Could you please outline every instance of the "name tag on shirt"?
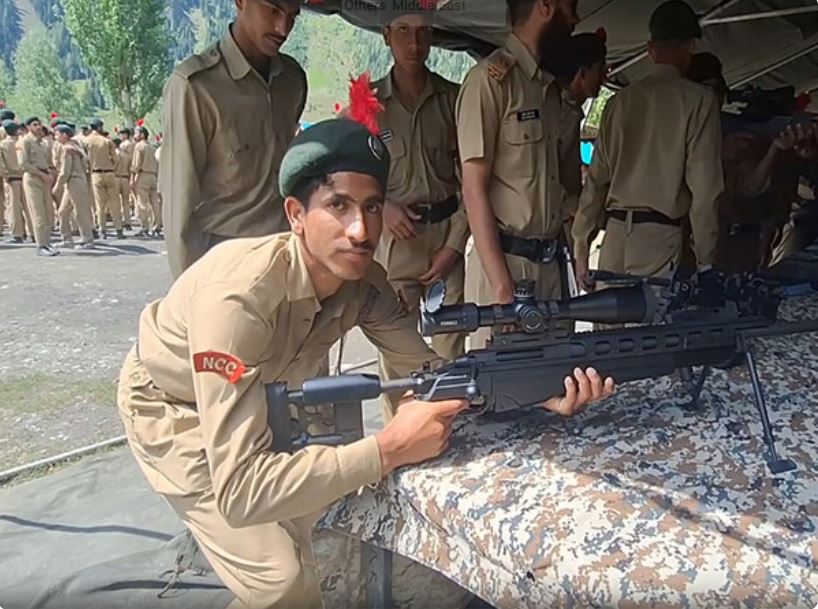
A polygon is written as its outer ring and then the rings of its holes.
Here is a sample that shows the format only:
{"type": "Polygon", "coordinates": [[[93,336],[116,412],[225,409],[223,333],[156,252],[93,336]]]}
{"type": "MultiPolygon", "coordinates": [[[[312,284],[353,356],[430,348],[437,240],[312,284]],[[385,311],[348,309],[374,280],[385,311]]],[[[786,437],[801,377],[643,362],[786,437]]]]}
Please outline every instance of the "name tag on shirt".
{"type": "Polygon", "coordinates": [[[531,109],[529,110],[524,110],[517,113],[517,121],[522,122],[540,119],[540,113],[539,109],[531,109]]]}
{"type": "Polygon", "coordinates": [[[390,129],[386,129],[388,130],[383,130],[379,135],[380,138],[385,144],[393,139],[393,131],[390,129]]]}

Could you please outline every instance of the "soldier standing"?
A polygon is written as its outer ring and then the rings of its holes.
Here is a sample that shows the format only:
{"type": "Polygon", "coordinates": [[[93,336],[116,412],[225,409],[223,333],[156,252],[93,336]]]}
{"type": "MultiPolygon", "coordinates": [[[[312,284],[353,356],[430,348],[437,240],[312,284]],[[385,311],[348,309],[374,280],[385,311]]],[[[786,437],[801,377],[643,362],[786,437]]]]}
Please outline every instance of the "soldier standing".
{"type": "MultiPolygon", "coordinates": [[[[121,139],[121,143],[118,148],[126,156],[127,160],[126,166],[129,174],[133,157],[134,143],[132,139],[132,129],[125,127],[118,132],[121,139]]],[[[127,183],[128,193],[127,199],[123,204],[123,222],[125,230],[131,230],[132,228],[130,221],[133,216],[132,210],[135,210],[135,194],[130,189],[130,181],[129,178],[127,183]]]]}
{"type": "Polygon", "coordinates": [[[691,59],[695,39],[701,38],[701,27],[693,10],[682,0],[672,0],[659,6],[650,18],[651,40],[648,45],[651,58],[656,65],[650,76],[627,87],[609,101],[603,114],[593,160],[573,231],[578,282],[589,290],[593,287],[588,277],[589,236],[596,226],[600,212],[606,209],[608,217],[599,263],[603,270],[649,276],[663,274],[679,265],[682,253],[683,217],[689,215],[697,260],[700,267],[711,265],[715,260],[718,231],[717,201],[724,188],[722,171],[720,118],[717,97],[708,89],[685,78],[691,59]]]}
{"type": "Polygon", "coordinates": [[[111,214],[118,239],[125,239],[122,222],[121,207],[115,174],[116,156],[114,144],[111,140],[102,135],[103,121],[99,119],[92,119],[90,123],[91,133],[85,140],[85,145],[89,157],[93,190],[97,213],[98,228],[101,238],[106,239],[107,214],[111,214]]]}
{"type": "Polygon", "coordinates": [[[62,192],[62,197],[58,211],[63,247],[74,248],[71,227],[72,216],[79,229],[81,249],[94,249],[93,223],[91,197],[88,188],[87,169],[89,164],[87,156],[81,145],[71,139],[74,135],[74,130],[70,125],[62,124],[56,127],[58,147],[57,152],[57,162],[58,174],[53,193],[62,192]]]}
{"type": "MultiPolygon", "coordinates": [[[[560,53],[577,21],[575,0],[508,0],[512,31],[504,46],[473,67],[463,83],[457,103],[457,125],[459,149],[463,167],[463,197],[475,246],[469,258],[469,276],[477,279],[476,297],[481,305],[512,302],[515,281],[525,279],[536,280],[538,299],[558,298],[561,294],[562,277],[557,256],[564,217],[562,188],[559,181],[560,163],[559,139],[561,110],[560,87],[552,74],[539,68],[547,54],[560,53]]],[[[472,336],[472,344],[481,345],[488,337],[487,331],[472,336]]]]}
{"type": "Polygon", "coordinates": [[[28,210],[31,217],[38,256],[52,257],[58,255],[58,251],[51,246],[51,228],[48,208],[53,206],[51,198],[51,187],[53,183],[53,177],[49,167],[51,163],[45,146],[41,141],[43,132],[41,128],[41,123],[37,117],[31,117],[24,122],[30,132],[17,143],[17,153],[19,164],[23,171],[23,189],[28,210]]]}
{"type": "Polygon", "coordinates": [[[122,141],[116,137],[112,139],[115,147],[116,161],[114,169],[114,174],[116,179],[122,218],[123,218],[123,229],[131,229],[129,221],[131,217],[130,206],[130,196],[131,192],[130,183],[130,170],[132,157],[124,152],[122,148],[122,141]]]}
{"type": "Polygon", "coordinates": [[[8,217],[11,235],[10,243],[24,243],[27,227],[30,223],[23,192],[23,173],[18,160],[16,148],[19,136],[19,126],[12,120],[4,120],[3,129],[6,135],[0,143],[0,176],[4,180],[6,187],[8,210],[8,217]]]}
{"type": "MultiPolygon", "coordinates": [[[[426,65],[432,42],[432,10],[419,10],[399,11],[389,19],[384,30],[384,37],[394,59],[394,66],[388,75],[372,84],[384,109],[378,119],[381,138],[389,150],[391,159],[390,175],[383,215],[385,227],[376,259],[385,267],[390,284],[411,313],[417,316],[424,288],[439,279],[447,284],[447,304],[463,303],[464,266],[463,255],[468,234],[468,221],[459,201],[460,184],[457,174],[457,137],[454,112],[459,86],[428,70],[426,65]]],[[[444,359],[453,360],[464,352],[465,336],[455,334],[433,338],[433,348],[444,359]]],[[[390,379],[399,377],[380,356],[381,376],[390,379]]]]}
{"type": "Polygon", "coordinates": [[[279,53],[300,11],[299,0],[241,0],[237,3],[237,17],[222,40],[200,55],[194,55],[178,65],[166,86],[164,94],[164,145],[161,192],[164,200],[164,223],[167,233],[169,262],[174,276],[178,276],[210,248],[219,242],[242,236],[259,236],[289,230],[277,185],[277,171],[287,146],[294,136],[306,101],[307,85],[304,72],[294,59],[279,53]]]}
{"type": "Polygon", "coordinates": [[[162,221],[158,198],[157,185],[158,164],[155,157],[155,151],[148,141],[149,133],[145,127],[136,127],[135,132],[136,143],[131,168],[131,187],[136,195],[138,213],[141,227],[139,235],[150,235],[156,237],[161,237],[162,221]]]}
{"type": "MultiPolygon", "coordinates": [[[[214,570],[237,598],[229,607],[320,609],[322,605],[311,545],[312,529],[321,511],[334,501],[380,479],[398,467],[432,458],[444,451],[454,417],[467,406],[461,400],[433,403],[406,401],[392,422],[376,435],[343,447],[311,447],[291,455],[273,452],[264,384],[279,382],[298,385],[317,372],[332,343],[356,324],[385,354],[393,366],[407,374],[435,356],[416,331],[417,319],[401,307],[380,266],[371,263],[381,230],[381,215],[389,169],[389,155],[380,141],[359,124],[344,119],[324,121],[299,135],[282,162],[280,186],[292,232],[268,237],[235,240],[211,251],[177,280],[165,298],[147,306],[140,319],[137,344],[128,355],[120,375],[118,407],[133,454],[152,487],[166,499],[193,534],[214,570]]],[[[566,381],[568,396],[550,400],[547,407],[568,416],[614,389],[591,370],[566,381]]]]}

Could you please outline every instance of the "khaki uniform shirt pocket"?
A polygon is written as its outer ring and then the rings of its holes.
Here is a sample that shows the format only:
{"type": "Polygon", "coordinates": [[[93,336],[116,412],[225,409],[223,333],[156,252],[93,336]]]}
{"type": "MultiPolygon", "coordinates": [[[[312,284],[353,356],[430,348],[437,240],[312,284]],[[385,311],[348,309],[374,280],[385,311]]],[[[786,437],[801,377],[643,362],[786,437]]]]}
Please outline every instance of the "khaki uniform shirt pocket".
{"type": "Polygon", "coordinates": [[[504,121],[502,129],[501,145],[503,149],[497,156],[497,173],[504,177],[512,177],[516,175],[526,177],[533,177],[538,169],[542,170],[543,163],[539,152],[544,135],[542,120],[538,118],[530,120],[519,120],[518,116],[514,115],[504,121]]]}

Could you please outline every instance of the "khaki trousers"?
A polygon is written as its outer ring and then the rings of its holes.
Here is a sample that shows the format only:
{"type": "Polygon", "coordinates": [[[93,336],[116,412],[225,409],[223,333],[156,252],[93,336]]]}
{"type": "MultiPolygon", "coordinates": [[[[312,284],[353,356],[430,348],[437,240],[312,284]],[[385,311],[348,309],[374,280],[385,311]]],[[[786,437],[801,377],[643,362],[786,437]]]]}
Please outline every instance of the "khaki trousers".
{"type": "Polygon", "coordinates": [[[649,277],[663,275],[678,268],[682,253],[682,228],[673,226],[651,223],[632,224],[610,217],[606,226],[606,233],[600,250],[599,269],[608,271],[649,277]]]}
{"type": "MultiPolygon", "coordinates": [[[[388,280],[401,301],[409,312],[419,318],[421,302],[427,288],[416,279],[429,270],[433,257],[445,244],[450,231],[449,220],[433,225],[416,226],[417,238],[404,241],[398,241],[391,237],[384,237],[379,247],[376,258],[387,271],[388,280]]],[[[458,334],[435,336],[432,340],[432,348],[444,360],[454,360],[465,352],[465,336],[458,334]]],[[[464,300],[465,265],[462,256],[446,280],[446,305],[462,304],[464,300]]],[[[385,421],[389,421],[395,413],[402,395],[387,395],[383,399],[385,421]]],[[[379,373],[382,378],[391,380],[402,377],[379,353],[379,373]]]]}
{"type": "Polygon", "coordinates": [[[31,218],[34,239],[38,247],[44,247],[50,244],[50,238],[53,221],[49,224],[49,207],[53,215],[53,204],[47,183],[38,177],[25,173],[23,179],[23,190],[25,194],[26,204],[31,218]]]}
{"type": "Polygon", "coordinates": [[[129,176],[117,176],[116,179],[119,198],[121,209],[121,216],[124,224],[130,224],[131,215],[130,200],[131,194],[129,176]]]}
{"type": "Polygon", "coordinates": [[[148,229],[153,230],[162,229],[162,216],[159,204],[157,185],[157,178],[155,175],[142,173],[138,177],[135,190],[137,203],[137,210],[142,230],[148,229]]]}
{"type": "Polygon", "coordinates": [[[119,200],[119,194],[117,182],[113,173],[92,173],[92,178],[93,192],[96,205],[98,226],[100,231],[104,231],[107,223],[106,220],[107,214],[110,213],[116,231],[122,230],[122,223],[121,206],[119,200]]]}
{"type": "Polygon", "coordinates": [[[6,183],[7,218],[12,236],[21,238],[27,233],[26,228],[29,223],[27,210],[24,201],[23,188],[21,180],[15,180],[6,183]]]}
{"type": "MultiPolygon", "coordinates": [[[[549,264],[536,263],[521,257],[510,255],[505,255],[505,260],[513,281],[531,279],[536,282],[536,288],[535,297],[539,300],[552,300],[561,298],[562,291],[560,267],[561,262],[555,261],[549,264]]],[[[476,247],[472,247],[467,260],[467,283],[466,290],[470,297],[474,299],[478,305],[487,305],[496,304],[495,291],[483,269],[476,247]]],[[[483,328],[471,335],[469,339],[469,349],[484,349],[492,334],[492,328],[483,328]]]]}
{"type": "Polygon", "coordinates": [[[59,210],[60,230],[63,241],[70,240],[72,236],[71,227],[72,216],[79,229],[81,242],[88,243],[93,241],[93,220],[91,198],[85,177],[76,177],[69,179],[64,189],[62,201],[59,210]]]}

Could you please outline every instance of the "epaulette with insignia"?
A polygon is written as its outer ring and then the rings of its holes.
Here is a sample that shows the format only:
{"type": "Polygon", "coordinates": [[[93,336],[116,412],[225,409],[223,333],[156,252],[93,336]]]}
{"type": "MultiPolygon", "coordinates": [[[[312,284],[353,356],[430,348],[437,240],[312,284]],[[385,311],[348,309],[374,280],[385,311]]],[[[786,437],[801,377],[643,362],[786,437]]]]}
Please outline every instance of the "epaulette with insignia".
{"type": "Polygon", "coordinates": [[[192,55],[176,66],[175,73],[187,79],[199,72],[209,69],[218,64],[221,59],[221,52],[219,51],[218,42],[201,53],[192,55]]]}
{"type": "Polygon", "coordinates": [[[488,74],[490,78],[501,82],[511,69],[516,63],[516,58],[504,49],[500,47],[487,58],[488,74]]]}

